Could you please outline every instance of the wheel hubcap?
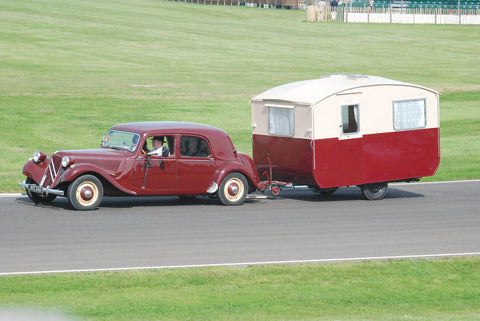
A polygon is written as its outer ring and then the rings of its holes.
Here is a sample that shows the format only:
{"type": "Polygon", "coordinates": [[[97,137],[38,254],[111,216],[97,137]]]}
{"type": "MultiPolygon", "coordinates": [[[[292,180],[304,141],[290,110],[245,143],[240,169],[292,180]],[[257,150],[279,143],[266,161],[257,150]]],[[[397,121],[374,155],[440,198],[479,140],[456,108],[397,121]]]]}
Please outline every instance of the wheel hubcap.
{"type": "Polygon", "coordinates": [[[236,201],[241,198],[244,192],[245,188],[241,180],[240,180],[236,178],[233,178],[229,180],[225,186],[224,190],[224,194],[226,198],[230,201],[236,201]]]}
{"type": "Polygon", "coordinates": [[[93,196],[93,192],[91,188],[89,187],[84,187],[81,191],[81,198],[85,201],[86,201],[90,200],[93,196]]]}
{"type": "Polygon", "coordinates": [[[237,183],[233,183],[229,185],[228,189],[228,193],[230,196],[234,196],[238,194],[239,190],[239,187],[237,183]]]}
{"type": "Polygon", "coordinates": [[[76,190],[76,198],[79,203],[83,206],[90,206],[90,205],[95,203],[99,196],[99,192],[98,187],[93,183],[88,181],[81,184],[80,184],[76,190]]]}

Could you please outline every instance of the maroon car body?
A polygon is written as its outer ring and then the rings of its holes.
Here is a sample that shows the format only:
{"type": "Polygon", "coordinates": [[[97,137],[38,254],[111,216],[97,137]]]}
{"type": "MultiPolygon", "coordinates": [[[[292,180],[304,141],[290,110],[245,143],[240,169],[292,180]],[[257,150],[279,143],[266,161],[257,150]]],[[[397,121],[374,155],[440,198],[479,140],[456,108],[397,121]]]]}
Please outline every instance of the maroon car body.
{"type": "Polygon", "coordinates": [[[101,203],[103,196],[177,195],[182,196],[207,195],[216,196],[223,205],[239,205],[243,203],[247,194],[259,188],[259,178],[252,160],[248,155],[236,151],[231,139],[226,132],[217,128],[201,124],[181,122],[167,122],[157,121],[120,124],[112,127],[104,138],[101,148],[95,149],[58,151],[47,157],[44,153],[36,152],[33,159],[29,160],[23,167],[23,174],[27,177],[26,181],[18,183],[26,190],[29,197],[36,203],[52,201],[56,196],[66,196],[74,208],[80,210],[93,210],[101,203]],[[163,139],[168,152],[161,155],[150,154],[154,136],[163,139]]]}

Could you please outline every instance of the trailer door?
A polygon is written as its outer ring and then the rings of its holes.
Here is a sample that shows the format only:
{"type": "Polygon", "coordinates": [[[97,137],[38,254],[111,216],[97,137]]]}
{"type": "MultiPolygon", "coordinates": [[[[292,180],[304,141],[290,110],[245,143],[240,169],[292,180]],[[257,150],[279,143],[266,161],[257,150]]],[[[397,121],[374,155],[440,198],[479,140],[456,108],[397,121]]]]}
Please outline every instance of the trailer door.
{"type": "Polygon", "coordinates": [[[348,95],[338,95],[338,101],[340,120],[339,151],[339,174],[340,186],[345,186],[361,184],[363,179],[363,153],[361,123],[362,116],[361,99],[361,94],[350,94],[348,95]]]}

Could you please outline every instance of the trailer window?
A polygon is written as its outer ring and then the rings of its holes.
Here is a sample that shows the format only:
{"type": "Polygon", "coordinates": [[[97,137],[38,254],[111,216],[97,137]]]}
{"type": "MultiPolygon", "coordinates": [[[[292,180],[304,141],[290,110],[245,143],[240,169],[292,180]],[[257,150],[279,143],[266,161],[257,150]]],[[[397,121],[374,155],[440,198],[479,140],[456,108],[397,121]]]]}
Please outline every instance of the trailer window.
{"type": "Polygon", "coordinates": [[[357,133],[359,130],[359,106],[357,105],[344,105],[346,106],[342,106],[342,123],[343,133],[347,134],[352,133],[357,133]]]}
{"type": "Polygon", "coordinates": [[[426,126],[426,118],[425,99],[418,99],[420,100],[399,101],[393,103],[393,107],[394,127],[395,130],[405,130],[423,128],[426,126]]]}
{"type": "Polygon", "coordinates": [[[281,136],[285,136],[294,137],[294,109],[292,108],[268,107],[269,123],[269,134],[274,135],[281,136]]]}

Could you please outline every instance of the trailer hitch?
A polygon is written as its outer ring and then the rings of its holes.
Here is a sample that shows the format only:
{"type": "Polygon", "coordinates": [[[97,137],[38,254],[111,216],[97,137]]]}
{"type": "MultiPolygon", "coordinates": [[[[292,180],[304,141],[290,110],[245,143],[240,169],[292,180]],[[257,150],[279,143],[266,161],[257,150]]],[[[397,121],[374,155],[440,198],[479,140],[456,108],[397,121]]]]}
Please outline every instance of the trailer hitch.
{"type": "Polygon", "coordinates": [[[283,182],[274,182],[273,179],[273,173],[272,175],[273,170],[273,166],[270,158],[270,154],[268,152],[267,155],[267,160],[269,165],[269,169],[268,171],[264,171],[262,174],[267,177],[267,179],[264,183],[266,188],[271,191],[274,196],[276,196],[280,193],[280,189],[277,184],[283,182]]]}

